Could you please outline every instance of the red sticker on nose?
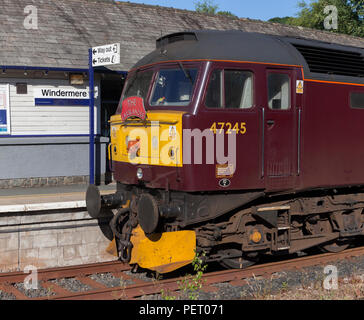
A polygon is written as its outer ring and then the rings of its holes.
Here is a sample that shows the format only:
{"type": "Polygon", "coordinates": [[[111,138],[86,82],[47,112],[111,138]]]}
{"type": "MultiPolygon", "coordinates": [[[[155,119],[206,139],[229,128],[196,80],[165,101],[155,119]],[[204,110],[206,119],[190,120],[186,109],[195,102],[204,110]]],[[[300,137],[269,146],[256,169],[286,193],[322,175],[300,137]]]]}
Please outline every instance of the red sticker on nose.
{"type": "Polygon", "coordinates": [[[136,117],[142,120],[146,120],[146,112],[144,106],[143,98],[135,96],[136,97],[130,97],[126,99],[123,100],[122,105],[121,117],[122,121],[124,121],[130,118],[136,117]]]}

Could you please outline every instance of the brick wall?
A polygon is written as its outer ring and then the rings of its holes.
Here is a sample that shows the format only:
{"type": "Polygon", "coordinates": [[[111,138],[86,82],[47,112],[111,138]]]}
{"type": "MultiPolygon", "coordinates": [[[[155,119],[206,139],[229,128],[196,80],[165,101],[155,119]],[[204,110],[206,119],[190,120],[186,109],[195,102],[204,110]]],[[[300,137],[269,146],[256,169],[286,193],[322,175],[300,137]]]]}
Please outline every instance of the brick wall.
{"type": "Polygon", "coordinates": [[[87,211],[81,210],[69,210],[28,213],[0,214],[0,272],[19,271],[24,270],[25,266],[32,265],[38,268],[46,268],[114,260],[117,258],[105,252],[105,250],[112,236],[108,223],[112,214],[111,212],[107,213],[99,219],[93,219],[88,215],[87,211]]]}
{"type": "MultiPolygon", "coordinates": [[[[46,177],[28,178],[6,179],[0,179],[0,189],[9,189],[19,187],[29,188],[30,187],[36,187],[59,186],[67,185],[84,184],[89,184],[89,176],[84,175],[82,176],[72,176],[46,177]]],[[[95,177],[96,182],[101,182],[106,184],[112,182],[112,177],[110,172],[95,177]]]]}
{"type": "Polygon", "coordinates": [[[83,184],[87,184],[89,179],[88,176],[69,176],[67,177],[48,177],[28,178],[6,179],[0,179],[0,189],[8,189],[16,187],[34,187],[57,186],[62,185],[83,184]]]}

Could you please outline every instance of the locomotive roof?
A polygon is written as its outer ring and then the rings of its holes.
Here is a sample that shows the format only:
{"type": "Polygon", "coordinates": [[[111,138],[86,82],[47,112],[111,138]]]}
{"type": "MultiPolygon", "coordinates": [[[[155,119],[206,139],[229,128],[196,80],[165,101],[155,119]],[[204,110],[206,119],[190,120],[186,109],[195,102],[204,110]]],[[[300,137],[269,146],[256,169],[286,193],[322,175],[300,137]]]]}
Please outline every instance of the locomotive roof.
{"type": "Polygon", "coordinates": [[[197,30],[170,34],[157,40],[157,49],[139,61],[133,68],[164,61],[175,60],[192,60],[197,59],[218,60],[241,61],[303,66],[306,78],[330,81],[364,83],[364,48],[353,47],[313,40],[242,31],[238,30],[219,31],[215,30],[197,30]]]}

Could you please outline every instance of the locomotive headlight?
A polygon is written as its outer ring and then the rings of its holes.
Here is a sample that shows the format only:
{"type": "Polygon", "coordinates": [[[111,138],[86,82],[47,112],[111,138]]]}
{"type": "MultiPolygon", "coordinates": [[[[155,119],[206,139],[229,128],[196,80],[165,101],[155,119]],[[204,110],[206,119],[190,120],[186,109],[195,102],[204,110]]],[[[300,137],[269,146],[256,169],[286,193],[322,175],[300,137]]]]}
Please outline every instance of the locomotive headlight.
{"type": "Polygon", "coordinates": [[[138,168],[137,171],[136,175],[139,180],[141,180],[143,177],[143,172],[141,168],[138,168]]]}

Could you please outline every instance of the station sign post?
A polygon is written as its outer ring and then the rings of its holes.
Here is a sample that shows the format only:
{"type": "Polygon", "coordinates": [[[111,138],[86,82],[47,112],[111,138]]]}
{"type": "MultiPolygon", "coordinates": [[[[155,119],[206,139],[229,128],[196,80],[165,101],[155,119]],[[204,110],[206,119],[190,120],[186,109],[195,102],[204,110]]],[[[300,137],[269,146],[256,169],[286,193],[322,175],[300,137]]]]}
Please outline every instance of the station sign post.
{"type": "Polygon", "coordinates": [[[116,43],[112,44],[95,47],[89,49],[89,128],[89,166],[90,184],[94,184],[95,182],[95,125],[94,121],[95,117],[94,112],[94,70],[95,67],[118,64],[120,63],[120,43],[116,43]]]}

